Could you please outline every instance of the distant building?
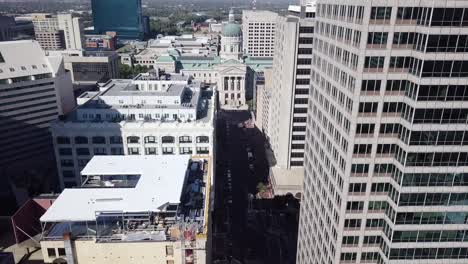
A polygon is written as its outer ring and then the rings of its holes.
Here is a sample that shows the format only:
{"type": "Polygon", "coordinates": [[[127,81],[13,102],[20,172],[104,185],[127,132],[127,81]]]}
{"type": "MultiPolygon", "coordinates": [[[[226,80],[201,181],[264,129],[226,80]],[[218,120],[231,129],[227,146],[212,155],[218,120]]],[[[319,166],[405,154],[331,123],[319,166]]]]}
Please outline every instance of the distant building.
{"type": "Polygon", "coordinates": [[[95,34],[104,34],[105,32],[112,31],[117,32],[118,39],[143,39],[144,31],[141,0],[91,0],[92,9],[95,34]]]}
{"type": "Polygon", "coordinates": [[[154,67],[157,59],[161,56],[167,55],[180,56],[198,56],[202,57],[209,56],[214,56],[218,55],[218,40],[205,36],[200,36],[196,37],[192,34],[185,34],[180,36],[158,36],[158,38],[149,40],[146,46],[139,48],[134,45],[130,50],[130,52],[121,52],[122,59],[122,63],[130,66],[135,65],[140,65],[152,68],[154,67]]]}
{"type": "Polygon", "coordinates": [[[86,49],[97,50],[115,50],[117,46],[117,36],[116,32],[107,32],[103,35],[86,35],[85,38],[85,45],[86,49]]]}
{"type": "MultiPolygon", "coordinates": [[[[49,177],[54,175],[54,163],[52,138],[49,129],[50,122],[67,113],[75,107],[75,103],[70,73],[65,71],[61,57],[47,57],[37,41],[23,41],[0,42],[0,110],[2,117],[0,129],[2,150],[0,154],[1,180],[3,186],[8,176],[19,190],[30,188],[29,183],[36,184],[35,188],[39,189],[42,184],[46,186],[49,182],[49,177]]],[[[18,202],[22,204],[24,197],[17,197],[18,202]]]]}
{"type": "Polygon", "coordinates": [[[113,79],[101,85],[98,92],[86,92],[77,98],[79,106],[65,118],[54,122],[51,129],[53,134],[58,168],[62,188],[80,185],[82,181],[78,174],[81,170],[94,155],[148,155],[213,154],[214,113],[215,105],[210,93],[202,91],[200,82],[195,82],[189,75],[167,74],[161,71],[154,70],[148,73],[139,75],[132,80],[113,79]]]}
{"type": "Polygon", "coordinates": [[[82,24],[80,18],[74,17],[70,14],[59,14],[55,15],[45,14],[32,14],[32,20],[33,21],[36,40],[40,43],[42,48],[46,50],[61,50],[65,49],[74,50],[79,50],[83,49],[84,44],[82,24]]]}
{"type": "Polygon", "coordinates": [[[65,44],[64,37],[61,31],[57,30],[53,31],[36,31],[35,34],[35,40],[36,40],[40,43],[42,48],[45,50],[62,50],[66,49],[65,44]]]}
{"type": "Polygon", "coordinates": [[[167,71],[181,73],[192,76],[197,80],[207,84],[214,84],[218,92],[218,103],[221,108],[231,110],[248,108],[247,102],[251,100],[255,101],[255,91],[256,81],[265,67],[271,66],[272,62],[272,58],[243,57],[242,50],[242,33],[241,26],[234,21],[234,14],[231,9],[228,22],[224,23],[221,38],[221,48],[219,56],[210,55],[202,56],[199,54],[192,55],[188,52],[183,54],[178,50],[170,50],[164,55],[157,57],[155,64],[155,68],[165,69],[167,71]]]}
{"type": "Polygon", "coordinates": [[[179,156],[94,156],[81,172],[83,183],[79,188],[65,189],[45,213],[40,218],[42,229],[40,244],[45,263],[108,263],[123,264],[136,262],[143,264],[157,263],[172,264],[200,264],[211,263],[211,211],[210,204],[213,160],[209,155],[183,155],[179,156]]]}
{"type": "Polygon", "coordinates": [[[66,70],[70,71],[73,84],[74,84],[75,88],[83,86],[88,86],[90,85],[95,87],[98,82],[105,82],[111,79],[115,79],[120,77],[119,67],[120,63],[120,56],[114,51],[93,51],[71,50],[65,50],[61,51],[47,51],[47,56],[63,56],[64,66],[66,70]]]}
{"type": "Polygon", "coordinates": [[[13,17],[3,16],[0,15],[0,41],[8,41],[13,39],[15,34],[14,29],[15,25],[16,25],[15,21],[13,17]]]}
{"type": "Polygon", "coordinates": [[[246,55],[256,57],[273,57],[274,53],[275,36],[277,13],[269,11],[259,10],[243,10],[242,17],[243,41],[243,50],[246,55]]]}
{"type": "Polygon", "coordinates": [[[223,24],[221,23],[210,23],[209,26],[209,31],[212,33],[220,33],[222,32],[223,24]]]}
{"type": "Polygon", "coordinates": [[[115,52],[111,51],[107,52],[99,51],[94,52],[92,51],[85,51],[82,56],[64,56],[64,67],[71,72],[72,80],[74,84],[95,84],[98,82],[105,82],[111,79],[116,79],[120,77],[119,67],[120,63],[120,56],[115,52]]]}
{"type": "Polygon", "coordinates": [[[151,32],[150,29],[150,17],[146,16],[142,16],[142,20],[143,30],[144,36],[149,36],[151,32]]]}

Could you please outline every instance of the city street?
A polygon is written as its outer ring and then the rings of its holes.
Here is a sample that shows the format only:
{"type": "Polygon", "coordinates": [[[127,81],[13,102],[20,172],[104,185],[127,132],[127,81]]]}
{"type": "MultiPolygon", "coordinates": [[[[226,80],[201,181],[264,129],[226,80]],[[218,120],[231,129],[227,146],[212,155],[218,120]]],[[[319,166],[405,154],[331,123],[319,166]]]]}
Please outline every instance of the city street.
{"type": "Polygon", "coordinates": [[[215,208],[213,216],[214,227],[213,260],[227,260],[234,259],[242,262],[251,253],[248,246],[251,242],[247,231],[247,211],[249,194],[256,195],[256,187],[259,182],[266,182],[268,174],[268,165],[265,156],[263,134],[256,128],[242,128],[238,124],[250,119],[250,113],[246,111],[228,112],[222,111],[218,113],[217,132],[217,167],[215,183],[216,187],[215,200],[215,208]]]}

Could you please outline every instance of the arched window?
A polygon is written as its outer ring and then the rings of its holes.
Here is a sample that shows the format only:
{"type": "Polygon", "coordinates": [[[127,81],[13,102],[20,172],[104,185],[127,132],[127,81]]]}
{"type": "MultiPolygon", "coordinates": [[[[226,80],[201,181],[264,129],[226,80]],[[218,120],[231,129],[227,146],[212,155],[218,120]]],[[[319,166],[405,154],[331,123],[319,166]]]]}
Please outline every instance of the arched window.
{"type": "Polygon", "coordinates": [[[145,143],[157,143],[156,137],[154,136],[146,136],[144,140],[145,140],[145,143]]]}
{"type": "Polygon", "coordinates": [[[197,139],[197,143],[209,143],[209,137],[207,136],[198,136],[197,139]]]}
{"type": "Polygon", "coordinates": [[[88,138],[83,136],[78,136],[76,137],[75,138],[75,144],[87,144],[88,142],[88,138]]]}
{"type": "Polygon", "coordinates": [[[131,137],[127,137],[127,143],[139,143],[140,138],[136,136],[129,136],[131,137]]]}
{"type": "Polygon", "coordinates": [[[175,138],[171,136],[165,136],[163,137],[162,138],[162,143],[173,143],[175,142],[175,138]]]}
{"type": "Polygon", "coordinates": [[[180,136],[179,139],[179,143],[192,143],[192,137],[190,136],[180,136]]]}

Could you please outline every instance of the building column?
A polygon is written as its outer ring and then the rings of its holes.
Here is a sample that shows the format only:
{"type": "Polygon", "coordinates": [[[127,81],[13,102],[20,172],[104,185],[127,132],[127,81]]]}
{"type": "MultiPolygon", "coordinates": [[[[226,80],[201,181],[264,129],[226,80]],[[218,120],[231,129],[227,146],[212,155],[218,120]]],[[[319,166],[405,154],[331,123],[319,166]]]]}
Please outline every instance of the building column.
{"type": "Polygon", "coordinates": [[[231,92],[233,90],[235,90],[235,77],[230,77],[231,88],[231,92]]]}

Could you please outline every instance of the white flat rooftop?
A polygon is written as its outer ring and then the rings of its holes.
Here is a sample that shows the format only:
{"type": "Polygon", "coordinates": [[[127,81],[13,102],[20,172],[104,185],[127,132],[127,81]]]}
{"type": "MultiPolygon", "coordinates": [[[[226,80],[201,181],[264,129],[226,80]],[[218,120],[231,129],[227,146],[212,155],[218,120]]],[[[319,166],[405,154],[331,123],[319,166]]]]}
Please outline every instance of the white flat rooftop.
{"type": "Polygon", "coordinates": [[[91,221],[95,221],[97,212],[157,212],[161,206],[170,203],[179,203],[191,155],[180,155],[178,156],[94,156],[82,171],[82,175],[140,175],[139,181],[134,188],[87,188],[65,189],[52,205],[40,219],[41,222],[91,221]]]}
{"type": "Polygon", "coordinates": [[[281,195],[285,194],[289,192],[293,194],[298,193],[296,192],[301,192],[304,175],[304,168],[292,168],[288,169],[277,167],[271,167],[270,169],[271,175],[270,175],[275,194],[281,195]]]}

